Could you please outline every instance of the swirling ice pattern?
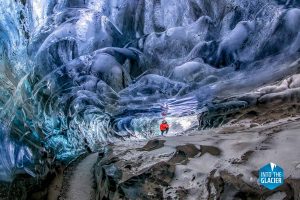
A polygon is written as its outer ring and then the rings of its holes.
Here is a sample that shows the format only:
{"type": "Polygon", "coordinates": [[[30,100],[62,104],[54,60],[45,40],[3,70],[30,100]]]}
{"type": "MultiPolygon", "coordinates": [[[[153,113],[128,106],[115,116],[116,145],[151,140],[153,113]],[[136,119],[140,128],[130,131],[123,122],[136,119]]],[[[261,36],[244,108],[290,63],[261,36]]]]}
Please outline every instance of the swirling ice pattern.
{"type": "Polygon", "coordinates": [[[148,1],[142,0],[79,0],[47,1],[27,0],[17,1],[5,0],[0,2],[0,68],[0,129],[0,179],[11,180],[16,169],[25,171],[35,177],[34,165],[38,162],[41,145],[53,152],[58,160],[67,160],[85,151],[85,141],[95,150],[101,145],[118,140],[150,138],[160,134],[159,124],[164,117],[170,124],[170,135],[180,134],[197,124],[196,115],[207,107],[214,107],[209,103],[217,96],[226,96],[246,91],[295,72],[287,66],[299,57],[300,41],[299,25],[300,21],[299,1],[253,0],[173,0],[148,1]]]}

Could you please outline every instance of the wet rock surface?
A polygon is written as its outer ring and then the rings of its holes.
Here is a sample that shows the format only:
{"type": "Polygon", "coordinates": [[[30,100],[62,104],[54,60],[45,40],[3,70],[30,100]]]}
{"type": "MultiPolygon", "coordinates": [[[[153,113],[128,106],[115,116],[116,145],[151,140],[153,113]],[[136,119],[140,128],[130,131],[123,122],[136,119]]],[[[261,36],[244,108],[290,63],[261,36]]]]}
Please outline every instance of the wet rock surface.
{"type": "Polygon", "coordinates": [[[203,154],[208,153],[214,156],[219,156],[221,154],[221,150],[218,148],[213,146],[209,146],[201,145],[200,149],[201,155],[205,155],[203,154]]]}
{"type": "Polygon", "coordinates": [[[202,151],[195,147],[195,145],[191,144],[187,144],[185,145],[176,147],[176,151],[172,157],[169,161],[171,163],[175,164],[179,163],[186,164],[188,162],[189,158],[193,158],[201,152],[202,151]]]}
{"type": "Polygon", "coordinates": [[[139,199],[163,199],[163,189],[168,186],[169,186],[175,174],[175,166],[167,162],[160,162],[141,172],[141,174],[134,176],[120,184],[119,187],[120,198],[139,199]]]}
{"type": "Polygon", "coordinates": [[[164,146],[165,140],[161,140],[155,139],[154,140],[150,140],[145,146],[137,150],[144,151],[150,151],[161,148],[164,146]]]}

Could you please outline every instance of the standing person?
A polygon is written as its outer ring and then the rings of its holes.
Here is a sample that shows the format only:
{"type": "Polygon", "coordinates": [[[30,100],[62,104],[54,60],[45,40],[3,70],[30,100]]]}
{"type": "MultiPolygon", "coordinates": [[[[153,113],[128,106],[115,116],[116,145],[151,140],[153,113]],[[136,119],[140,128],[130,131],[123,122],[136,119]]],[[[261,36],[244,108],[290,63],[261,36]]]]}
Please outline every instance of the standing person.
{"type": "Polygon", "coordinates": [[[160,125],[160,126],[161,133],[162,137],[165,131],[167,135],[169,128],[169,126],[166,120],[165,121],[164,119],[160,125]]]}

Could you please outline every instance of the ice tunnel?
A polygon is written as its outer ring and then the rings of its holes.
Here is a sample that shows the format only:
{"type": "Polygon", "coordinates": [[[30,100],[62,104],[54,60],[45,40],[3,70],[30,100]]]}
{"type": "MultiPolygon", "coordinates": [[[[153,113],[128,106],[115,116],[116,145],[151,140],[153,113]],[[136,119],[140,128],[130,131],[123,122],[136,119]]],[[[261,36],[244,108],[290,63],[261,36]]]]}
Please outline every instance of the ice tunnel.
{"type": "MultiPolygon", "coordinates": [[[[76,0],[1,0],[0,5],[0,160],[0,180],[10,181],[17,170],[22,170],[33,176],[37,175],[36,169],[40,148],[46,148],[60,161],[68,161],[86,151],[86,145],[94,150],[108,143],[124,140],[132,140],[155,137],[159,134],[159,123],[165,116],[174,128],[172,134],[177,134],[197,125],[197,115],[215,108],[211,101],[218,96],[228,96],[244,92],[294,73],[297,69],[291,65],[299,57],[300,43],[300,11],[298,1],[256,0],[76,0]]],[[[246,107],[247,103],[241,101],[240,107],[246,107]]]]}

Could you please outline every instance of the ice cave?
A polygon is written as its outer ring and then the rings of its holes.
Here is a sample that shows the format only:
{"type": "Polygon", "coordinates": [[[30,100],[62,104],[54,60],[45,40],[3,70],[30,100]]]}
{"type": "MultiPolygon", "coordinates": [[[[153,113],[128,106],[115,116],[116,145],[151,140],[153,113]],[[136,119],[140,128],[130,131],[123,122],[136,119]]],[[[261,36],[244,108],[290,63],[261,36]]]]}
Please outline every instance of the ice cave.
{"type": "Polygon", "coordinates": [[[237,199],[300,200],[300,0],[0,0],[0,199],[7,200],[45,199],[54,200],[175,199],[237,199]],[[268,163],[275,163],[284,170],[284,180],[281,185],[271,190],[259,183],[259,169],[268,163]],[[167,131],[163,135],[161,121],[168,123],[167,131]]]}

